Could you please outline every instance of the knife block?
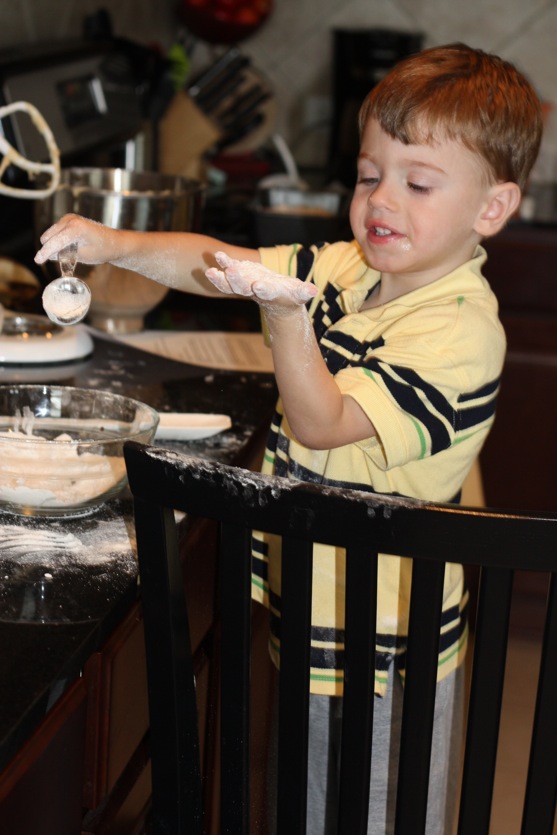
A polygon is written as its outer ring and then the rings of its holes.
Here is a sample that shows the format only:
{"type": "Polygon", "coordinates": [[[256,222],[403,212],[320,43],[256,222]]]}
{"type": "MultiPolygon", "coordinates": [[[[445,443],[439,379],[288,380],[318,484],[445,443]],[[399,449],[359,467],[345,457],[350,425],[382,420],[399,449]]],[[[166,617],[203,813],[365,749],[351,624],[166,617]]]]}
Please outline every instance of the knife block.
{"type": "Polygon", "coordinates": [[[203,113],[186,92],[180,91],[175,95],[159,125],[159,169],[161,173],[185,176],[204,181],[203,154],[218,142],[221,136],[217,125],[203,113]]]}

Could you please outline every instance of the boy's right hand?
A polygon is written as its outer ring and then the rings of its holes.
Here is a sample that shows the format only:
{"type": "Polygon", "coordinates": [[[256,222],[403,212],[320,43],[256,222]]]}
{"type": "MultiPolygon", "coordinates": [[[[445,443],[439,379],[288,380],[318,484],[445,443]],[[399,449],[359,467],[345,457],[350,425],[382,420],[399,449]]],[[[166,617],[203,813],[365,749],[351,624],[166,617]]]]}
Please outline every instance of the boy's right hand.
{"type": "Polygon", "coordinates": [[[117,257],[116,239],[117,231],[109,228],[95,221],[89,220],[74,214],[66,214],[42,234],[40,239],[42,246],[35,255],[35,262],[40,265],[48,260],[56,260],[59,251],[72,244],[78,244],[78,259],[81,263],[90,264],[97,264],[109,262],[117,257]]]}

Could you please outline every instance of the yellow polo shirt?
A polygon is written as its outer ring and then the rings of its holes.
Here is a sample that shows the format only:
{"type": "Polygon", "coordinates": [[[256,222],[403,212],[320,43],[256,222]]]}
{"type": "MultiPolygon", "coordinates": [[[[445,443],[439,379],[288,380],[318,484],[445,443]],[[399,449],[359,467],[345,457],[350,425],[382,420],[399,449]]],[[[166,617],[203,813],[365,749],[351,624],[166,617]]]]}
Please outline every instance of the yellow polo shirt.
{"type": "MultiPolygon", "coordinates": [[[[448,275],[380,307],[360,310],[362,304],[381,276],[367,265],[356,242],[342,242],[304,250],[294,245],[260,250],[262,263],[271,270],[313,282],[319,291],[308,308],[323,356],[341,391],[353,397],[373,422],[377,436],[331,450],[311,450],[298,443],[291,432],[279,401],[270,432],[262,471],[299,480],[443,502],[454,501],[492,425],[506,345],[495,296],[480,271],[486,254],[480,246],[472,259],[448,275]]],[[[328,546],[316,545],[314,561],[311,663],[311,692],[329,695],[341,695],[344,612],[344,551],[328,546]]],[[[376,693],[384,693],[389,665],[395,661],[403,673],[411,573],[410,561],[384,556],[379,559],[376,665],[376,693]]],[[[439,680],[455,669],[463,658],[467,636],[462,567],[449,563],[446,573],[439,664],[439,680]]],[[[279,667],[280,627],[280,549],[277,541],[254,536],[253,597],[271,608],[271,657],[279,667]]]]}

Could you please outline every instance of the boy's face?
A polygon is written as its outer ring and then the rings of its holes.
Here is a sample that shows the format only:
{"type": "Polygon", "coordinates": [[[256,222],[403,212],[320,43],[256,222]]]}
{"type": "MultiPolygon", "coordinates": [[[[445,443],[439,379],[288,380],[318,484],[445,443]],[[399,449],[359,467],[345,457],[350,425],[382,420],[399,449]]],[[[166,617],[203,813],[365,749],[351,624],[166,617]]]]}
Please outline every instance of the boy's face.
{"type": "Polygon", "coordinates": [[[434,144],[405,145],[384,132],[375,119],[370,119],[363,134],[358,162],[358,176],[350,211],[352,230],[369,264],[381,272],[384,280],[391,275],[395,277],[402,293],[427,284],[447,274],[472,257],[480,238],[478,220],[489,204],[490,187],[486,171],[479,158],[457,141],[445,139],[434,144]]]}

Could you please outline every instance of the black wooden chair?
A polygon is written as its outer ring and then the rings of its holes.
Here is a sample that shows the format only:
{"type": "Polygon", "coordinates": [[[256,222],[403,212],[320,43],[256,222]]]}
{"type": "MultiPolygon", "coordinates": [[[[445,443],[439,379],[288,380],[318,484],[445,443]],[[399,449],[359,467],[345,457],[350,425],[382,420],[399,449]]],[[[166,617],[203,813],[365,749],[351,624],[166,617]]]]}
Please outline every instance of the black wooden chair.
{"type": "Polygon", "coordinates": [[[278,835],[294,835],[305,831],[307,753],[308,665],[313,539],[347,547],[345,658],[346,681],[342,731],[341,808],[338,832],[353,835],[366,832],[373,712],[374,641],[377,552],[413,557],[414,561],[397,803],[397,835],[424,833],[444,564],[446,560],[481,566],[458,829],[459,835],[487,835],[490,820],[514,570],[548,572],[548,601],[521,835],[550,835],[553,831],[557,786],[557,516],[469,509],[294,483],[130,442],[124,451],[134,500],[149,682],[154,833],[204,833],[195,688],[174,509],[220,521],[222,634],[221,679],[221,821],[218,833],[249,833],[249,757],[250,533],[253,528],[283,535],[283,554],[277,822],[278,835]]]}

